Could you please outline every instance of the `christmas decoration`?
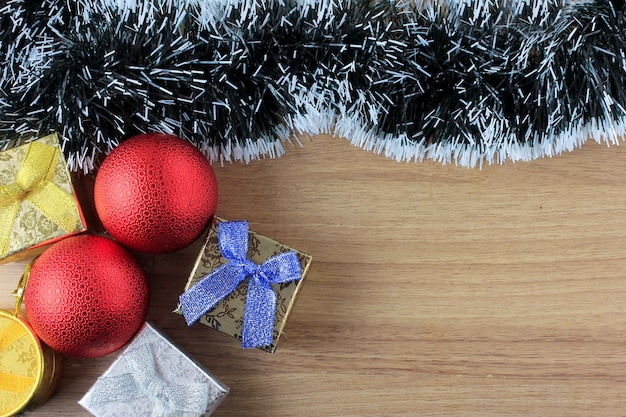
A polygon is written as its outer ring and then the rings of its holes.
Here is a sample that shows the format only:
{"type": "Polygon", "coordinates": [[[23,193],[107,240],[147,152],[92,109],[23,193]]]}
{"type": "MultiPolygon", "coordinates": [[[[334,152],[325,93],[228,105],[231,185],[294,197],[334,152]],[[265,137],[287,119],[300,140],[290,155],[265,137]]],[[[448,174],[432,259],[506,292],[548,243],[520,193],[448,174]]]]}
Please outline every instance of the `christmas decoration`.
{"type": "Polygon", "coordinates": [[[302,253],[248,229],[248,223],[244,221],[230,222],[215,216],[206,239],[175,312],[183,315],[188,325],[199,322],[242,340],[242,348],[258,347],[269,352],[274,352],[303,281],[312,260],[311,256],[302,253]]]}
{"type": "Polygon", "coordinates": [[[156,133],[139,135],[128,140],[118,147],[107,157],[98,171],[94,187],[95,208],[104,227],[118,241],[133,250],[148,253],[162,253],[175,251],[192,243],[205,229],[217,206],[217,184],[214,173],[207,159],[192,145],[186,141],[171,135],[156,133]]]}
{"type": "Polygon", "coordinates": [[[96,417],[128,416],[132,415],[198,417],[211,415],[228,394],[229,388],[219,381],[202,367],[185,354],[173,343],[150,323],[146,323],[135,338],[88,391],[79,402],[86,409],[96,417]]]}
{"type": "Polygon", "coordinates": [[[108,354],[120,348],[132,338],[142,324],[147,313],[149,298],[147,279],[140,265],[126,249],[109,238],[91,235],[79,235],[62,240],[45,251],[33,264],[24,291],[24,301],[27,316],[32,327],[45,343],[62,354],[75,357],[96,357],[108,354]]]}
{"type": "Polygon", "coordinates": [[[52,394],[58,383],[62,368],[62,356],[41,342],[27,322],[15,312],[0,310],[0,375],[2,375],[2,388],[0,392],[0,415],[5,416],[15,415],[28,409],[42,405],[52,394]]]}
{"type": "Polygon", "coordinates": [[[76,195],[71,173],[68,170],[66,161],[61,152],[56,133],[0,153],[0,264],[34,256],[59,239],[85,231],[87,227],[76,195]]]}
{"type": "Polygon", "coordinates": [[[0,9],[0,131],[5,137],[0,145],[6,147],[53,130],[66,138],[63,145],[72,169],[89,171],[120,142],[141,132],[158,131],[187,138],[212,160],[242,160],[283,154],[285,143],[303,135],[327,133],[348,138],[354,144],[398,160],[434,160],[472,166],[509,160],[527,160],[571,150],[590,138],[609,144],[618,143],[626,125],[626,46],[625,9],[623,0],[505,0],[498,2],[479,0],[392,1],[346,0],[169,0],[147,1],[79,0],[72,2],[57,0],[13,0],[0,9]]]}

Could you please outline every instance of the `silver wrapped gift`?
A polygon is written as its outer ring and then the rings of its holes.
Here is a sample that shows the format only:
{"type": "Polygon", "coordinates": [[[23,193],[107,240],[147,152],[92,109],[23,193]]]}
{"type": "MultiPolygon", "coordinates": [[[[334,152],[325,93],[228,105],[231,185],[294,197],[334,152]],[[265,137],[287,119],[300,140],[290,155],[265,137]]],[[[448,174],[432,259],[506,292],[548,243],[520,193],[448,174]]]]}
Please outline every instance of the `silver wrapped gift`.
{"type": "Polygon", "coordinates": [[[146,323],[135,338],[80,400],[79,404],[96,417],[127,417],[132,416],[163,417],[168,416],[187,417],[210,416],[227,395],[230,389],[214,377],[184,353],[168,339],[150,324],[146,323]]]}

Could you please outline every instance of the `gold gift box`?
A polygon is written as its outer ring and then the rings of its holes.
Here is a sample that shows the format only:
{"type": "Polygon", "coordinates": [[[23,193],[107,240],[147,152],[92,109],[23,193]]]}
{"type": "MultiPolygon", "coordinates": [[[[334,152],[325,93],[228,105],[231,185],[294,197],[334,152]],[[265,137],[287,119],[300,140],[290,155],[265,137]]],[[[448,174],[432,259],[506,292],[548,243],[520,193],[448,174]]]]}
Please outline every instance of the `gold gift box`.
{"type": "Polygon", "coordinates": [[[84,231],[88,228],[76,195],[76,191],[56,134],[52,134],[22,145],[0,152],[0,264],[34,256],[42,252],[46,247],[62,238],[84,231]]]}
{"type": "MultiPolygon", "coordinates": [[[[311,256],[295,250],[272,239],[250,230],[248,246],[248,258],[256,263],[261,264],[269,258],[279,253],[290,251],[295,252],[302,268],[302,279],[281,284],[271,284],[277,296],[276,301],[276,312],[274,320],[274,330],[272,344],[259,348],[272,353],[275,352],[279,339],[283,333],[289,315],[306,276],[312,260],[311,256]]],[[[200,318],[198,322],[241,340],[245,304],[248,284],[246,279],[239,284],[236,289],[200,318]]],[[[221,254],[218,239],[218,223],[228,221],[218,217],[214,217],[210,226],[202,248],[185,287],[185,291],[191,287],[203,277],[228,261],[221,254]]],[[[182,314],[180,304],[174,313],[182,314]]]]}
{"type": "Polygon", "coordinates": [[[61,373],[62,356],[41,342],[27,322],[15,315],[5,310],[0,310],[0,415],[5,416],[15,415],[20,412],[43,404],[50,396],[58,383],[61,373]]]}

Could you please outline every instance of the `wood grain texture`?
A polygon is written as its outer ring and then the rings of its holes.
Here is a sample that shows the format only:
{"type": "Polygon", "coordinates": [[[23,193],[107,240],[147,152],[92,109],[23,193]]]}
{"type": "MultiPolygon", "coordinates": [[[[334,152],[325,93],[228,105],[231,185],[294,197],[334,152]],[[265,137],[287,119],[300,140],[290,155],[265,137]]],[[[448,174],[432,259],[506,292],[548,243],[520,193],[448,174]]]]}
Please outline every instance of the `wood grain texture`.
{"type": "MultiPolygon", "coordinates": [[[[626,415],[626,191],[625,186],[626,148],[590,143],[573,152],[548,159],[474,169],[431,163],[399,163],[354,147],[344,140],[322,135],[289,150],[281,159],[215,166],[220,188],[218,215],[230,219],[248,219],[252,229],[312,255],[313,264],[288,323],[285,336],[274,355],[258,350],[241,350],[236,340],[200,325],[187,328],[181,316],[172,313],[200,246],[200,241],[177,253],[156,256],[138,255],[149,276],[152,294],[149,320],[229,386],[232,392],[215,413],[215,417],[402,416],[535,416],[586,415],[603,416],[626,415]]],[[[67,359],[61,385],[53,398],[28,416],[86,416],[77,401],[118,354],[93,360],[67,359]]],[[[0,305],[12,307],[12,292],[25,264],[0,265],[0,305]]]]}

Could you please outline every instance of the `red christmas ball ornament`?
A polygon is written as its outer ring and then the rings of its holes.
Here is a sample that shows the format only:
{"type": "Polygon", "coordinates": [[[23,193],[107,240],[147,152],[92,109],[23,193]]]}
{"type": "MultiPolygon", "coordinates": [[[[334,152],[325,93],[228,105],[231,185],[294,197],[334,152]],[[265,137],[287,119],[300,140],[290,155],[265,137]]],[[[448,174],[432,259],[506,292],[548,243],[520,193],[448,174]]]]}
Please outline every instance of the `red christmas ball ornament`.
{"type": "Polygon", "coordinates": [[[116,240],[129,248],[140,252],[157,254],[175,251],[191,244],[206,227],[217,206],[217,182],[212,168],[206,157],[192,144],[176,136],[157,133],[137,135],[124,141],[106,157],[97,173],[94,189],[95,208],[104,227],[116,240]]]}
{"type": "Polygon", "coordinates": [[[79,235],[64,239],[47,249],[33,264],[24,293],[24,301],[27,317],[34,330],[48,346],[67,356],[90,358],[106,355],[120,348],[131,339],[145,320],[149,303],[149,291],[147,279],[140,265],[129,251],[111,239],[92,235],[79,235]]]}

